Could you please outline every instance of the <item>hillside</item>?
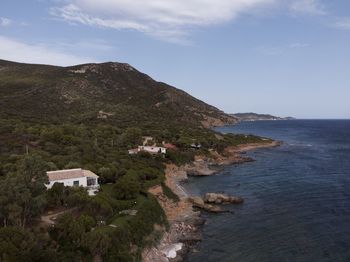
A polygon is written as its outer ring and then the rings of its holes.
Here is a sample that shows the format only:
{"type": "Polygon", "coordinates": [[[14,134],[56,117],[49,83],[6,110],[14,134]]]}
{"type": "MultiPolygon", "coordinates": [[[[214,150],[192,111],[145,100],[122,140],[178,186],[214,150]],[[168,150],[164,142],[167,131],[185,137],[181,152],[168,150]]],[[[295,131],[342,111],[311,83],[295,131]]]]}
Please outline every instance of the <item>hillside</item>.
{"type": "Polygon", "coordinates": [[[174,87],[156,81],[127,64],[119,63],[86,64],[69,67],[63,67],[43,65],[24,64],[0,60],[0,118],[14,118],[22,121],[56,123],[68,122],[77,123],[93,123],[103,121],[119,127],[144,126],[157,124],[161,126],[167,126],[180,123],[186,125],[207,127],[235,123],[236,119],[174,87]]]}
{"type": "Polygon", "coordinates": [[[150,193],[150,188],[157,187],[176,205],[179,199],[166,184],[166,166],[191,164],[197,156],[219,158],[227,154],[226,149],[249,143],[265,143],[269,141],[255,136],[220,134],[206,127],[231,123],[236,123],[236,119],[178,89],[156,81],[127,64],[114,63],[90,64],[67,67],[22,64],[4,61],[0,61],[0,244],[5,243],[5,256],[0,255],[0,260],[23,261],[47,261],[47,256],[53,261],[140,261],[143,249],[154,245],[169,227],[169,221],[156,197],[150,193]],[[65,187],[58,182],[48,191],[44,185],[47,181],[46,171],[82,168],[98,174],[101,187],[96,196],[90,197],[84,187],[65,187]],[[165,154],[152,155],[145,152],[130,156],[129,151],[145,142],[145,137],[150,139],[152,144],[170,146],[165,154]],[[40,218],[53,213],[60,214],[52,226],[40,218]],[[66,209],[71,211],[64,214],[59,213],[66,209]],[[201,146],[193,149],[193,144],[201,146]]]}
{"type": "Polygon", "coordinates": [[[291,120],[295,118],[289,117],[281,117],[275,116],[268,114],[261,114],[253,113],[249,112],[251,113],[240,113],[232,114],[230,115],[236,118],[240,121],[251,121],[268,120],[291,120]]]}

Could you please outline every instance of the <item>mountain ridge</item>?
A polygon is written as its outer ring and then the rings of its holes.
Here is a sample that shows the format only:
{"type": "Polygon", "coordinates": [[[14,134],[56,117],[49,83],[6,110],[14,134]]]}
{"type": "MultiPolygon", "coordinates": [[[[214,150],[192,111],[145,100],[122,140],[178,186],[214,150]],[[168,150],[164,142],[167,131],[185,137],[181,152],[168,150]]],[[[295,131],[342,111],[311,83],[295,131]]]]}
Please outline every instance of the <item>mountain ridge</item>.
{"type": "Polygon", "coordinates": [[[102,120],[114,122],[119,125],[126,126],[133,126],[148,118],[153,122],[158,120],[164,124],[173,122],[208,127],[236,123],[237,119],[173,86],[155,80],[126,63],[109,62],[101,63],[90,63],[66,67],[47,65],[18,63],[4,60],[0,60],[0,94],[3,98],[0,104],[1,110],[0,117],[12,117],[35,121],[56,122],[67,121],[78,122],[85,121],[94,122],[102,120]]]}

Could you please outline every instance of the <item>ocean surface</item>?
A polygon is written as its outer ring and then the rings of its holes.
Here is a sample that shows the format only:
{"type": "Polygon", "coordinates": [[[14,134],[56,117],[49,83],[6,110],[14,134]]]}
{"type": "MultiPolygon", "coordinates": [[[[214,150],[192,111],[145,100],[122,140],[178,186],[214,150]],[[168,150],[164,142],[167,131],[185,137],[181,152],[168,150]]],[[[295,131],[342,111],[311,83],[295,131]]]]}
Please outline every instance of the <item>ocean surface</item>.
{"type": "Polygon", "coordinates": [[[207,261],[260,262],[305,261],[309,262],[335,261],[350,262],[350,120],[295,120],[291,121],[275,121],[245,122],[238,125],[217,129],[222,132],[253,134],[272,138],[285,142],[280,148],[262,149],[247,153],[257,161],[250,163],[227,167],[217,175],[209,177],[191,178],[184,186],[190,193],[203,195],[207,192],[221,192],[244,197],[245,203],[239,206],[226,206],[235,214],[202,214],[208,220],[203,228],[204,240],[195,247],[198,251],[189,255],[186,261],[201,262],[207,261]]]}

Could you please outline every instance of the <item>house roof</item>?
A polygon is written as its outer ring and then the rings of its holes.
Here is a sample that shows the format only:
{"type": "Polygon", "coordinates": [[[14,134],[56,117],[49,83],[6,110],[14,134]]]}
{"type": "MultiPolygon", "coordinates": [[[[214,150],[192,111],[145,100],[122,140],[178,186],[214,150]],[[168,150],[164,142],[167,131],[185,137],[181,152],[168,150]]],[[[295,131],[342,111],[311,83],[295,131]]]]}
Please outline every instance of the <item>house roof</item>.
{"type": "Polygon", "coordinates": [[[164,143],[163,146],[168,149],[172,149],[176,150],[177,148],[177,146],[173,144],[169,143],[164,143]]]}
{"type": "Polygon", "coordinates": [[[89,177],[98,178],[98,176],[92,172],[88,170],[84,170],[80,168],[76,169],[71,169],[63,170],[51,171],[47,172],[47,174],[49,181],[53,181],[69,179],[85,177],[89,177]]]}

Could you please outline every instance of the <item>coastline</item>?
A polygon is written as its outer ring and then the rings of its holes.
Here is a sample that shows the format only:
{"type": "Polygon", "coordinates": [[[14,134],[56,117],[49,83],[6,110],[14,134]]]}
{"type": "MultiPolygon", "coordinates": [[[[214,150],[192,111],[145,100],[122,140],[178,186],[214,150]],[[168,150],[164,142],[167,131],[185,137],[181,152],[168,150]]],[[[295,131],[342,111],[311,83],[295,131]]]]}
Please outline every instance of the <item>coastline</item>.
{"type": "Polygon", "coordinates": [[[189,176],[207,176],[214,175],[222,170],[225,166],[254,161],[255,160],[249,157],[242,156],[245,152],[263,148],[271,148],[280,146],[283,143],[279,141],[271,141],[264,143],[254,143],[228,147],[220,155],[216,152],[212,152],[210,157],[196,156],[193,162],[179,167],[173,164],[167,164],[165,174],[166,178],[165,183],[179,198],[178,203],[166,197],[162,190],[161,186],[152,187],[149,192],[156,196],[158,201],[162,207],[169,221],[169,229],[165,231],[163,236],[157,246],[144,250],[142,254],[142,261],[149,262],[163,262],[182,261],[186,255],[192,248],[194,244],[202,240],[201,227],[205,222],[201,215],[201,211],[194,210],[193,203],[189,201],[190,194],[185,191],[181,185],[182,182],[187,180],[189,176]]]}

